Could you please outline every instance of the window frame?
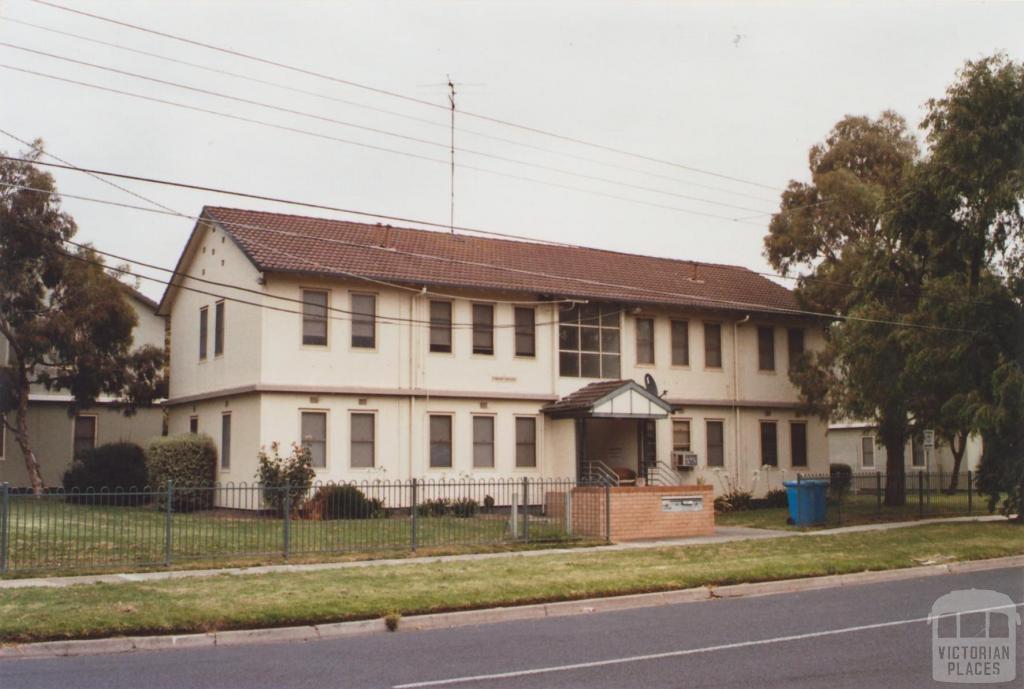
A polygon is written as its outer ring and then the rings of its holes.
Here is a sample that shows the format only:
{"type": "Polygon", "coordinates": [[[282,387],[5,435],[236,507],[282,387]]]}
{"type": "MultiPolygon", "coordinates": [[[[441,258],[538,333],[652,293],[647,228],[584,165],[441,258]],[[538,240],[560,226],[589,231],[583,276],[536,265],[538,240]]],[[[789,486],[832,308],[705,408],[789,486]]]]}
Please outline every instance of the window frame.
{"type": "Polygon", "coordinates": [[[377,413],[373,411],[359,410],[349,410],[349,468],[357,470],[368,470],[377,468],[376,455],[378,430],[377,413]],[[354,432],[354,422],[356,417],[369,417],[372,424],[372,436],[369,441],[363,440],[356,440],[354,432]],[[370,446],[370,454],[371,462],[369,466],[355,465],[353,459],[355,456],[355,447],[357,443],[370,446]]]}
{"type": "Polygon", "coordinates": [[[95,413],[77,413],[74,418],[72,426],[72,459],[78,458],[79,451],[76,447],[78,443],[78,427],[79,419],[84,418],[88,418],[92,420],[92,432],[91,436],[92,442],[90,447],[84,448],[85,450],[96,449],[98,442],[98,426],[99,416],[95,413]]]}
{"type": "Polygon", "coordinates": [[[802,468],[808,466],[809,459],[808,436],[808,422],[804,420],[789,420],[790,438],[790,466],[793,468],[802,468]],[[803,431],[803,459],[802,463],[797,464],[796,446],[794,432],[795,427],[802,427],[803,431]]]}
{"type": "Polygon", "coordinates": [[[428,350],[431,353],[454,355],[453,321],[454,317],[454,303],[450,300],[442,300],[430,299],[428,307],[430,324],[428,334],[428,350]],[[434,304],[441,305],[447,305],[448,310],[447,325],[445,325],[445,321],[435,320],[434,309],[434,304]],[[447,345],[436,345],[433,341],[435,332],[447,332],[447,345]]]}
{"type": "Polygon", "coordinates": [[[454,413],[446,412],[429,412],[428,415],[428,470],[438,470],[442,471],[454,469],[454,438],[455,432],[454,413]],[[447,443],[443,441],[435,441],[433,433],[434,429],[433,418],[443,419],[447,419],[448,435],[447,443]],[[446,445],[448,449],[448,465],[435,465],[433,452],[435,445],[446,445]]]}
{"type": "Polygon", "coordinates": [[[723,370],[723,353],[722,330],[722,323],[719,321],[703,321],[704,351],[704,368],[712,370],[723,370]],[[709,349],[709,341],[708,339],[709,327],[717,332],[717,346],[715,350],[709,349]],[[709,351],[714,351],[717,359],[717,364],[710,364],[708,355],[709,351]]]}
{"type": "Polygon", "coordinates": [[[705,465],[710,468],[725,468],[726,460],[726,446],[725,419],[710,418],[705,420],[705,448],[706,452],[705,465]],[[720,444],[716,446],[721,448],[721,459],[720,463],[711,464],[711,449],[712,449],[710,428],[713,424],[720,429],[720,444]]]}
{"type": "Polygon", "coordinates": [[[310,288],[300,287],[300,299],[302,303],[301,324],[300,336],[302,347],[321,348],[325,349],[329,348],[331,339],[330,334],[330,321],[329,316],[331,297],[330,290],[322,288],[310,288]],[[309,320],[323,322],[323,343],[306,341],[306,324],[309,320]],[[324,298],[323,306],[305,301],[308,293],[322,294],[324,298]],[[319,319],[306,313],[307,307],[323,308],[323,316],[319,319]]]}
{"type": "Polygon", "coordinates": [[[761,419],[759,422],[759,432],[760,466],[764,467],[768,466],[777,468],[779,465],[779,450],[778,421],[770,419],[761,419]],[[772,428],[773,441],[771,448],[771,453],[768,453],[769,447],[766,443],[765,432],[766,428],[772,428]]]}
{"type": "Polygon", "coordinates": [[[476,302],[471,302],[471,353],[475,356],[494,357],[496,353],[495,332],[495,319],[496,311],[494,303],[476,302]],[[482,312],[490,312],[490,324],[477,320],[478,309],[482,312]],[[490,346],[478,348],[477,340],[478,334],[489,339],[490,346]]]}
{"type": "Polygon", "coordinates": [[[911,468],[916,469],[926,469],[928,462],[927,451],[924,446],[923,439],[919,434],[916,433],[911,436],[911,468]],[[917,462],[918,452],[921,460],[920,463],[917,462]]]}
{"type": "Polygon", "coordinates": [[[763,324],[757,326],[757,342],[758,364],[758,371],[762,373],[771,373],[776,372],[777,363],[775,341],[775,326],[763,324]],[[767,333],[767,338],[763,337],[767,333]]]}
{"type": "Polygon", "coordinates": [[[368,351],[373,351],[377,349],[378,333],[378,294],[370,292],[350,292],[349,299],[351,314],[349,344],[351,350],[368,351]],[[356,309],[356,298],[368,298],[372,300],[373,311],[368,317],[370,325],[372,329],[371,344],[357,344],[355,329],[358,317],[362,325],[368,315],[356,309]]]}
{"type": "Polygon", "coordinates": [[[225,299],[222,299],[214,303],[214,357],[223,356],[225,347],[226,313],[225,299]]]}
{"type": "Polygon", "coordinates": [[[528,307],[516,306],[513,313],[514,329],[513,341],[514,349],[514,356],[525,358],[536,358],[536,307],[528,307]],[[519,348],[519,338],[529,335],[530,343],[529,353],[526,353],[519,348]],[[529,313],[529,333],[525,332],[525,324],[521,325],[519,321],[519,313],[529,313]]]}
{"type": "Polygon", "coordinates": [[[693,426],[692,419],[687,417],[671,417],[671,429],[672,433],[671,438],[672,452],[682,451],[683,452],[693,452],[693,426]],[[676,443],[676,424],[682,424],[685,423],[687,428],[687,442],[685,447],[676,443]]]}
{"type": "Polygon", "coordinates": [[[221,413],[220,444],[218,462],[218,468],[221,473],[228,473],[231,468],[232,435],[233,431],[232,412],[229,411],[221,413]],[[225,446],[227,450],[225,453],[225,446]]]}
{"type": "Polygon", "coordinates": [[[199,434],[199,415],[191,415],[189,418],[189,434],[199,434]]]}
{"type": "Polygon", "coordinates": [[[299,429],[298,436],[300,446],[306,446],[306,441],[304,431],[303,423],[305,415],[319,415],[323,417],[324,421],[324,432],[323,447],[324,461],[323,466],[319,466],[312,464],[313,458],[312,446],[310,447],[311,463],[312,468],[316,471],[327,470],[329,458],[328,449],[328,437],[330,434],[330,425],[329,410],[320,408],[299,408],[299,429]]]}
{"type": "Polygon", "coordinates": [[[514,424],[515,428],[515,469],[519,469],[532,470],[537,468],[538,464],[538,456],[537,452],[538,440],[538,430],[537,417],[533,415],[516,415],[514,424]],[[530,422],[532,427],[532,442],[520,442],[519,433],[520,422],[526,422],[530,422]],[[528,447],[532,448],[532,464],[520,464],[520,447],[528,447]]]}
{"type": "Polygon", "coordinates": [[[804,328],[792,327],[787,328],[787,343],[788,371],[794,371],[799,358],[803,356],[806,351],[806,333],[804,328]],[[799,340],[799,352],[794,357],[794,342],[799,340]],[[799,334],[799,339],[793,336],[799,334]]]}
{"type": "Polygon", "coordinates": [[[638,366],[656,366],[656,352],[655,335],[656,331],[655,318],[652,316],[639,316],[634,318],[635,363],[638,366]],[[649,324],[649,351],[646,351],[648,343],[641,341],[641,323],[649,324]],[[641,360],[641,348],[642,344],[644,348],[644,355],[649,354],[649,360],[641,360]]]}
{"type": "Polygon", "coordinates": [[[689,320],[685,319],[670,319],[670,366],[678,368],[690,368],[689,324],[689,320]],[[677,326],[682,326],[684,336],[682,340],[684,357],[682,363],[678,362],[676,356],[678,347],[677,332],[677,326]]]}
{"type": "Polygon", "coordinates": [[[596,302],[582,305],[577,304],[567,311],[558,311],[558,377],[592,379],[616,379],[622,377],[623,343],[623,327],[622,308],[613,304],[596,302]],[[584,374],[584,356],[596,357],[597,367],[597,376],[584,374]],[[613,332],[617,342],[616,350],[605,349],[605,333],[610,336],[613,332]],[[584,348],[584,334],[596,337],[597,349],[584,348]],[[566,333],[574,335],[575,347],[567,347],[563,345],[563,335],[566,333]],[[563,363],[575,360],[575,372],[568,372],[563,363]],[[597,309],[596,313],[583,317],[584,308],[597,309]],[[606,371],[606,359],[609,365],[614,357],[615,371],[609,366],[606,371]]]}
{"type": "Polygon", "coordinates": [[[473,447],[472,462],[473,469],[496,469],[496,416],[493,414],[472,414],[472,443],[473,447]],[[490,442],[482,442],[478,440],[477,431],[477,420],[482,421],[488,421],[490,424],[490,442]],[[483,465],[477,463],[477,450],[478,446],[486,446],[490,448],[490,464],[483,465]]]}
{"type": "Polygon", "coordinates": [[[861,467],[868,469],[876,469],[876,453],[875,455],[876,444],[875,435],[860,435],[859,440],[860,444],[859,451],[861,462],[861,467]],[[865,462],[866,456],[864,451],[865,447],[864,441],[866,440],[870,441],[871,453],[871,463],[869,464],[865,462]]]}
{"type": "Polygon", "coordinates": [[[199,361],[205,361],[208,359],[209,349],[208,345],[209,335],[209,308],[207,304],[199,308],[199,327],[198,325],[199,350],[198,355],[199,361]]]}

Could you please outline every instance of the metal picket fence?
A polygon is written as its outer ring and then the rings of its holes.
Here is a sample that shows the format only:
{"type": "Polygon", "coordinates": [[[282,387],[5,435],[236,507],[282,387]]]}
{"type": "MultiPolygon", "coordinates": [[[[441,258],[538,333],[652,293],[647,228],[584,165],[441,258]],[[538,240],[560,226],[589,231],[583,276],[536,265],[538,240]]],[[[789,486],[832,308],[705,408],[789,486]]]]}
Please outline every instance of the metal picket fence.
{"type": "Polygon", "coordinates": [[[37,497],[29,490],[0,484],[0,575],[36,570],[67,571],[113,568],[165,566],[192,561],[226,561],[250,558],[269,559],[375,551],[411,550],[450,547],[608,539],[610,515],[601,502],[587,497],[595,490],[608,491],[607,487],[586,486],[587,495],[573,500],[578,484],[572,479],[523,479],[370,481],[355,483],[317,483],[307,490],[285,485],[234,484],[74,491],[50,490],[37,497]]]}
{"type": "Polygon", "coordinates": [[[967,516],[984,509],[985,499],[978,494],[973,471],[961,473],[955,487],[951,487],[951,475],[937,472],[909,471],[896,475],[878,471],[863,471],[848,473],[798,474],[797,480],[829,480],[827,516],[827,524],[836,526],[877,521],[891,521],[903,518],[909,519],[944,516],[967,516]],[[905,498],[902,504],[886,505],[885,500],[886,486],[892,476],[903,485],[905,498]]]}

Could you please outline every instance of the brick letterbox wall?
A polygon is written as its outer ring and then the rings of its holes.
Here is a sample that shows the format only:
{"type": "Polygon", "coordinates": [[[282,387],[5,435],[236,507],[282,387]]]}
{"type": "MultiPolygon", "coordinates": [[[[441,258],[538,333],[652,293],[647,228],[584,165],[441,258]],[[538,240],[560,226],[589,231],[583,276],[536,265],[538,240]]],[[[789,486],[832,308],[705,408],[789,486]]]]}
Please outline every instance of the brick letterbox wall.
{"type": "MultiPolygon", "coordinates": [[[[713,487],[706,485],[688,485],[684,486],[665,486],[579,487],[571,491],[574,535],[605,539],[606,531],[610,527],[610,541],[681,538],[710,535],[714,534],[714,500],[713,487]],[[666,511],[663,498],[688,497],[701,496],[703,503],[701,511],[666,511]],[[606,504],[610,509],[610,521],[606,516],[606,504]]],[[[560,518],[564,515],[564,493],[546,495],[549,513],[560,518]]]]}

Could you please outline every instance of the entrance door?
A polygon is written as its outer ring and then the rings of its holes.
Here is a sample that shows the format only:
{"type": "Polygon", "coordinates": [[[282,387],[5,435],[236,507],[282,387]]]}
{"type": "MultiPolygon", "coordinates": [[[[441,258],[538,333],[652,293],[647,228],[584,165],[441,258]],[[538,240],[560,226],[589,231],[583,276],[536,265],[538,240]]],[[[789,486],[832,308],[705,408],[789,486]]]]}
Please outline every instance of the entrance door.
{"type": "Polygon", "coordinates": [[[644,476],[648,483],[653,471],[657,464],[656,433],[656,425],[654,420],[644,420],[640,422],[640,473],[644,476]]]}

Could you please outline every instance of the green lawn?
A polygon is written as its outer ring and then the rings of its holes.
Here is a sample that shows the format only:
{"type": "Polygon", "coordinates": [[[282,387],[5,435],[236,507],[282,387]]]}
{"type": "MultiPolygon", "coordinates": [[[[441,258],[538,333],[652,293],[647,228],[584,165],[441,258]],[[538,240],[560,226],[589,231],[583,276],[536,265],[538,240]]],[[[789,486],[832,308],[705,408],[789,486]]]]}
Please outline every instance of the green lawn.
{"type": "Polygon", "coordinates": [[[330,622],[374,618],[394,612],[412,614],[736,583],[908,567],[929,563],[1024,554],[1024,526],[1003,522],[922,525],[893,531],[748,541],[699,546],[606,552],[594,552],[441,563],[423,563],[329,571],[241,576],[221,576],[142,583],[80,585],[65,589],[30,588],[5,591],[0,599],[0,641],[9,642],[135,634],[181,633],[330,622]]]}
{"type": "MultiPolygon", "coordinates": [[[[153,507],[81,506],[50,497],[39,500],[24,495],[12,500],[9,533],[9,566],[11,573],[58,571],[63,573],[108,568],[144,567],[165,564],[167,515],[153,507]]],[[[209,511],[171,515],[170,557],[173,564],[283,557],[286,533],[282,519],[241,511],[209,511]]],[[[294,557],[411,549],[412,523],[408,516],[370,519],[345,519],[318,521],[292,518],[288,525],[288,555],[294,557]]],[[[508,515],[480,514],[474,517],[416,517],[416,547],[426,549],[454,546],[479,546],[520,543],[522,534],[513,535],[508,515]]],[[[560,521],[531,516],[529,522],[530,542],[573,540],[560,521]]]]}

